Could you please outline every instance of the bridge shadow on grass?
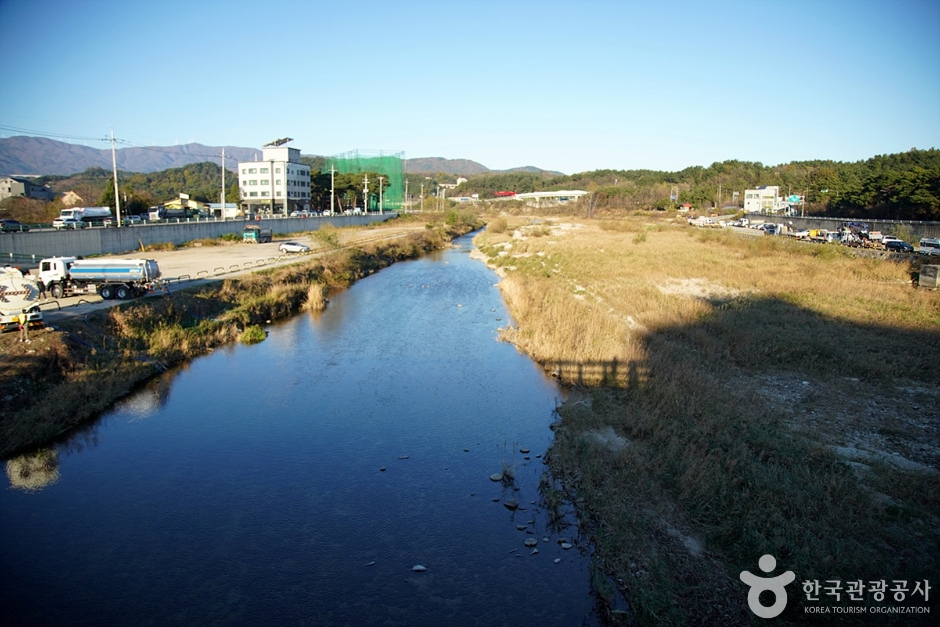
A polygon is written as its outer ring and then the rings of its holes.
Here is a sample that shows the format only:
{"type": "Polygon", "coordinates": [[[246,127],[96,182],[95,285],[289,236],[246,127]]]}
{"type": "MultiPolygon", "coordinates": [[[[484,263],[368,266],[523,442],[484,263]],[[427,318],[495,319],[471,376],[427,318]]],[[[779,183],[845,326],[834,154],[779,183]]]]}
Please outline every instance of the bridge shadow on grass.
{"type": "MultiPolygon", "coordinates": [[[[761,555],[774,554],[783,570],[794,570],[799,580],[920,580],[935,578],[940,566],[940,367],[940,330],[916,330],[899,326],[858,324],[818,314],[778,298],[746,298],[712,303],[714,309],[693,324],[660,329],[639,337],[643,358],[622,363],[546,361],[545,368],[568,383],[590,383],[562,407],[551,456],[564,472],[577,472],[577,489],[598,524],[598,547],[619,573],[630,573],[629,563],[648,562],[649,582],[631,584],[632,601],[642,617],[680,616],[722,622],[714,607],[728,607],[728,595],[743,603],[737,572],[755,569],[761,555]],[[709,582],[702,558],[684,550],[679,538],[699,538],[706,552],[724,566],[724,584],[709,582]],[[594,435],[609,427],[628,444],[612,449],[594,435]]],[[[803,622],[805,595],[793,589],[785,618],[803,622]]],[[[907,603],[924,605],[923,597],[908,597],[907,603]]]]}

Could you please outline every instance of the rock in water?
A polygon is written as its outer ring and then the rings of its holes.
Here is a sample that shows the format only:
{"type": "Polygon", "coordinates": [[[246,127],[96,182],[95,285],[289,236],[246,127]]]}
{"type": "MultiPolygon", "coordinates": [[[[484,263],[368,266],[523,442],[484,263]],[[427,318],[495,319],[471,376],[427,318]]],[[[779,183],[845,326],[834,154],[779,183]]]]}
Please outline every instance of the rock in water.
{"type": "Polygon", "coordinates": [[[572,548],[572,545],[566,542],[562,542],[564,543],[561,543],[561,548],[564,550],[568,550],[572,548]]]}
{"type": "Polygon", "coordinates": [[[510,510],[516,510],[519,506],[518,502],[512,499],[511,499],[509,500],[508,500],[503,503],[506,508],[510,510]]]}
{"type": "Polygon", "coordinates": [[[423,572],[427,570],[427,568],[422,565],[415,565],[412,570],[415,572],[423,572]]]}
{"type": "Polygon", "coordinates": [[[529,547],[533,547],[537,546],[538,542],[533,538],[525,539],[524,546],[529,547]]]}
{"type": "Polygon", "coordinates": [[[490,475],[490,480],[496,482],[501,482],[503,478],[503,477],[502,473],[497,473],[490,475]]]}

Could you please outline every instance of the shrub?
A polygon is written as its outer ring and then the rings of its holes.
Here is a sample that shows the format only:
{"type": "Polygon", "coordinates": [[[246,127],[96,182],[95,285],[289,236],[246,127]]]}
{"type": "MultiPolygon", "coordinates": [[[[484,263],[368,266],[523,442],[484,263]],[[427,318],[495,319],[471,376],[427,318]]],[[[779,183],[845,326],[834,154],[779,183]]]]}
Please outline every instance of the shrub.
{"type": "Polygon", "coordinates": [[[320,226],[320,228],[313,232],[312,237],[321,244],[328,248],[338,248],[340,245],[338,229],[331,224],[327,223],[320,226]]]}
{"type": "Polygon", "coordinates": [[[503,233],[507,230],[508,226],[507,221],[503,217],[498,217],[491,221],[487,225],[487,231],[491,233],[503,233]]]}
{"type": "Polygon", "coordinates": [[[245,344],[254,344],[265,340],[267,336],[266,330],[257,325],[252,325],[245,329],[239,337],[239,341],[245,344]]]}

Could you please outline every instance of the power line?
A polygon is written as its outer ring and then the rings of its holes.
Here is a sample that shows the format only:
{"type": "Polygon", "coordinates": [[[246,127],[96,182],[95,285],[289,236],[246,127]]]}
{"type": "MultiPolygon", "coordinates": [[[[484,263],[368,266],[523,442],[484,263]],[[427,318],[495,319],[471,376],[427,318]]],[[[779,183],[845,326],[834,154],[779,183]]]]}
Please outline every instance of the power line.
{"type": "Polygon", "coordinates": [[[83,141],[110,141],[108,137],[93,137],[73,136],[61,134],[56,134],[28,129],[24,129],[0,124],[0,129],[18,133],[24,133],[29,135],[45,137],[56,139],[69,139],[83,141]]]}

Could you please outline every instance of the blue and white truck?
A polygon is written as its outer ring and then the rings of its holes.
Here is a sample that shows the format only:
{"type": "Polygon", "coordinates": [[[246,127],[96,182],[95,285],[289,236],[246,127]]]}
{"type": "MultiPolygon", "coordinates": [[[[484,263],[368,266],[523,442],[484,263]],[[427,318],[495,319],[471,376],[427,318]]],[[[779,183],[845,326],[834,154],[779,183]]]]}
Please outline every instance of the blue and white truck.
{"type": "Polygon", "coordinates": [[[128,299],[148,293],[159,287],[161,274],[156,260],[136,259],[78,259],[74,257],[55,257],[40,261],[39,277],[50,294],[55,298],[59,298],[80,294],[98,294],[104,299],[128,299]]]}

